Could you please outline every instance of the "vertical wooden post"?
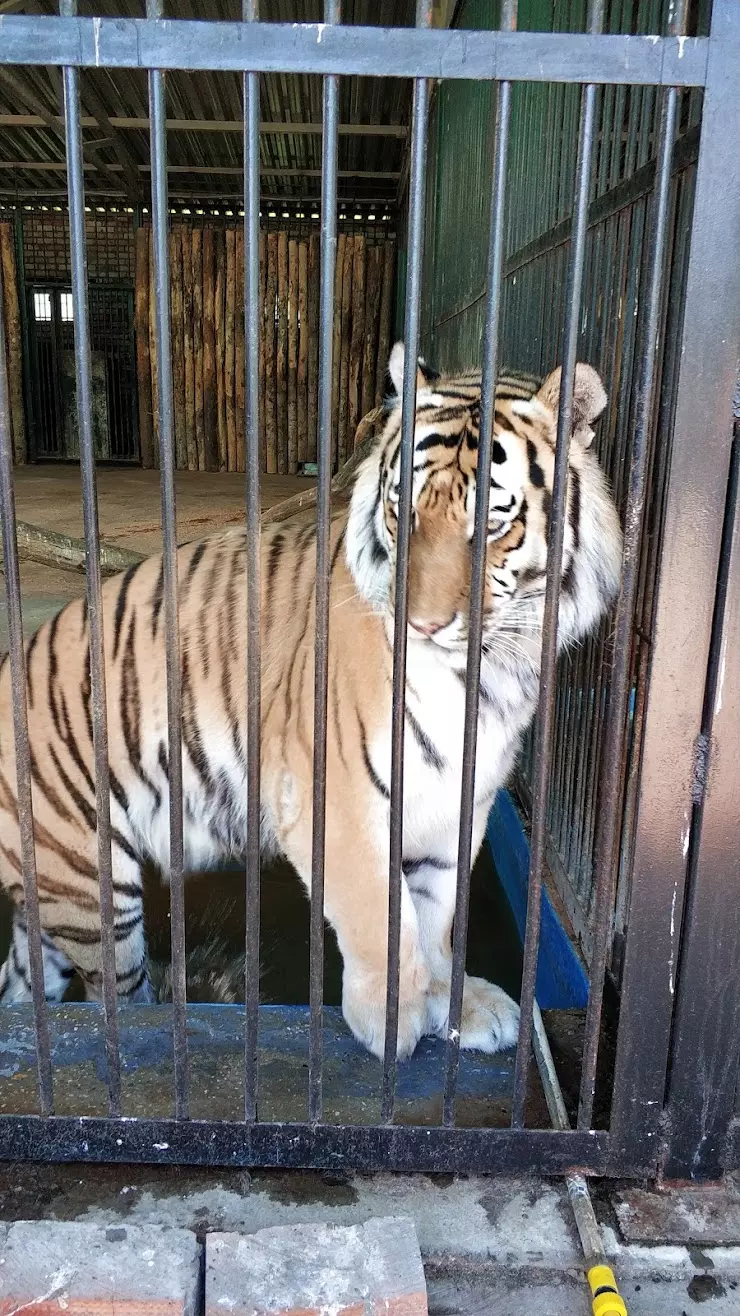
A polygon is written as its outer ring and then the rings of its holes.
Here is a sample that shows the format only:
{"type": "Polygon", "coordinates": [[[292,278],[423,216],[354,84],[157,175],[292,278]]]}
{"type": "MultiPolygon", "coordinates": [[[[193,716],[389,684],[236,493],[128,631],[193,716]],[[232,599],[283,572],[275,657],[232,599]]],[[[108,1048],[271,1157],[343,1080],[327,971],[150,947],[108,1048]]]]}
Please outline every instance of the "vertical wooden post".
{"type": "Polygon", "coordinates": [[[149,235],[147,227],[139,226],[135,234],[135,332],[140,456],[142,468],[153,468],[155,464],[152,410],[152,385],[149,343],[149,235]]]}
{"type": "Polygon", "coordinates": [[[333,310],[332,394],[332,453],[334,458],[338,450],[340,396],[342,325],[343,275],[346,245],[351,240],[345,233],[338,234],[333,310]]]}
{"type": "Polygon", "coordinates": [[[203,392],[205,469],[211,471],[218,470],[218,412],[216,378],[215,303],[214,230],[210,224],[203,229],[202,246],[203,281],[203,392]]]}
{"type": "Polygon", "coordinates": [[[151,225],[148,230],[149,258],[149,272],[148,325],[151,380],[154,450],[154,465],[158,468],[160,464],[160,447],[158,397],[158,379],[156,357],[155,315],[154,261],[153,248],[153,233],[151,225]]]}
{"type": "Polygon", "coordinates": [[[383,265],[376,375],[375,405],[380,405],[383,399],[385,378],[389,358],[395,258],[395,238],[390,238],[385,242],[383,265]]]}
{"type": "Polygon", "coordinates": [[[297,378],[297,456],[299,464],[307,461],[307,447],[308,443],[307,424],[308,411],[307,406],[308,356],[309,329],[308,322],[308,243],[302,240],[298,245],[298,330],[299,336],[297,378]]]}
{"type": "Polygon", "coordinates": [[[277,285],[277,260],[278,236],[275,231],[267,234],[267,261],[265,323],[265,393],[267,473],[276,473],[278,469],[276,417],[275,335],[275,320],[277,285]]]}
{"type": "Polygon", "coordinates": [[[318,347],[320,264],[320,239],[318,233],[311,233],[309,240],[308,265],[309,337],[308,353],[307,412],[308,437],[306,455],[306,460],[315,462],[317,458],[318,373],[318,347]]]}
{"type": "Polygon", "coordinates": [[[336,439],[335,463],[340,453],[346,451],[349,407],[349,371],[351,340],[352,290],[352,277],[354,258],[354,238],[347,235],[343,261],[342,288],[341,351],[339,393],[339,414],[338,433],[336,439]]]}
{"type": "Polygon", "coordinates": [[[298,337],[298,264],[297,241],[291,238],[288,245],[288,294],[287,317],[288,341],[287,409],[288,431],[288,469],[291,474],[295,474],[298,468],[297,453],[297,359],[298,337]]]}
{"type": "Polygon", "coordinates": [[[244,472],[246,465],[245,375],[245,317],[244,280],[244,229],[240,224],[235,233],[235,394],[236,438],[236,469],[244,472]]]}
{"type": "Polygon", "coordinates": [[[237,468],[236,455],[235,380],[235,313],[236,307],[235,254],[235,230],[230,227],[225,230],[225,295],[224,318],[224,385],[227,455],[227,469],[234,472],[237,468]]]}
{"type": "Polygon", "coordinates": [[[184,224],[181,228],[182,266],[184,275],[182,305],[183,320],[184,374],[185,395],[184,404],[186,460],[187,470],[198,470],[195,409],[195,373],[194,350],[195,337],[193,317],[194,303],[192,272],[192,247],[191,228],[184,224]]]}
{"type": "Polygon", "coordinates": [[[381,269],[382,249],[375,244],[366,248],[367,265],[365,299],[365,314],[364,345],[362,371],[362,394],[361,415],[365,416],[375,405],[376,379],[376,367],[381,287],[381,269]]]}
{"type": "Polygon", "coordinates": [[[23,395],[23,355],[18,280],[15,254],[13,225],[0,222],[0,296],[4,296],[8,378],[13,456],[15,464],[25,464],[27,457],[26,434],[23,395]]]}
{"type": "Polygon", "coordinates": [[[260,265],[259,282],[258,314],[259,318],[259,410],[261,465],[261,470],[267,472],[266,407],[265,333],[266,314],[267,258],[264,232],[260,232],[259,241],[259,261],[260,265]]]}
{"type": "Polygon", "coordinates": [[[182,225],[173,223],[169,235],[170,291],[170,308],[175,453],[176,469],[188,469],[185,429],[185,381],[183,283],[183,270],[181,237],[182,225]]]}
{"type": "Polygon", "coordinates": [[[214,302],[216,366],[218,456],[219,468],[222,472],[228,469],[224,367],[225,359],[224,324],[225,284],[225,246],[223,229],[214,229],[215,285],[214,302]]]}
{"type": "Polygon", "coordinates": [[[197,464],[198,471],[207,469],[205,453],[204,409],[204,362],[206,334],[204,320],[203,291],[203,267],[202,254],[203,230],[199,227],[194,227],[192,231],[193,326],[195,390],[195,440],[197,464]]]}
{"type": "Polygon", "coordinates": [[[352,301],[352,324],[350,354],[348,393],[348,422],[339,455],[340,468],[345,464],[353,448],[354,437],[361,415],[361,368],[363,356],[363,340],[365,329],[365,235],[355,235],[354,240],[351,301],[352,301]]]}
{"type": "Polygon", "coordinates": [[[288,241],[287,232],[281,230],[278,234],[277,259],[277,360],[276,364],[277,430],[278,474],[286,474],[288,469],[287,362],[288,269],[288,241]]]}

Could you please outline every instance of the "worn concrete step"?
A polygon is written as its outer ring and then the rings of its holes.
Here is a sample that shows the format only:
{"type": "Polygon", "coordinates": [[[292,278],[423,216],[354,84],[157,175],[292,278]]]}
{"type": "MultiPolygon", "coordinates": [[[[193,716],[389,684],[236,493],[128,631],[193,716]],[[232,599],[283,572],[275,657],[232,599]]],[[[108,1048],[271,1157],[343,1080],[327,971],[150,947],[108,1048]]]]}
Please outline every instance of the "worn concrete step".
{"type": "Polygon", "coordinates": [[[408,1218],[383,1218],[348,1227],[316,1223],[266,1229],[250,1235],[208,1234],[206,1241],[206,1316],[276,1316],[357,1316],[427,1316],[426,1285],[414,1223],[408,1218]]]}
{"type": "Polygon", "coordinates": [[[0,1245],[0,1316],[8,1316],[26,1307],[41,1316],[64,1312],[66,1316],[89,1316],[92,1311],[115,1311],[116,1316],[197,1316],[202,1250],[193,1232],[150,1225],[144,1227],[44,1221],[13,1223],[0,1245]]]}

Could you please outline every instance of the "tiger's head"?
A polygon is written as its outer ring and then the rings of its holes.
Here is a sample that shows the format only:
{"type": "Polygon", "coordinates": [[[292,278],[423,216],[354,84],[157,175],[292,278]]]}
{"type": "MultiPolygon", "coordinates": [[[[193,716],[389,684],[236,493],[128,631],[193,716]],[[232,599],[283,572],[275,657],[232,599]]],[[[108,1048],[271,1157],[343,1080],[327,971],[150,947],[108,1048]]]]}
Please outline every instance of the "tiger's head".
{"type": "MultiPolygon", "coordinates": [[[[450,651],[464,650],[467,643],[481,400],[480,371],[445,377],[418,363],[414,445],[412,515],[409,568],[409,639],[450,651]]],[[[561,371],[556,369],[541,382],[522,376],[501,376],[497,385],[489,503],[484,618],[484,649],[505,661],[522,655],[522,637],[538,638],[542,621],[561,371]]],[[[608,399],[596,370],[578,363],[575,375],[559,622],[560,647],[587,633],[604,614],[618,591],[622,540],[616,509],[592,447],[594,426],[608,399]]],[[[351,503],[347,540],[347,557],[357,588],[376,610],[393,614],[399,498],[403,344],[395,344],[389,363],[388,419],[377,446],[359,469],[351,503]]]]}

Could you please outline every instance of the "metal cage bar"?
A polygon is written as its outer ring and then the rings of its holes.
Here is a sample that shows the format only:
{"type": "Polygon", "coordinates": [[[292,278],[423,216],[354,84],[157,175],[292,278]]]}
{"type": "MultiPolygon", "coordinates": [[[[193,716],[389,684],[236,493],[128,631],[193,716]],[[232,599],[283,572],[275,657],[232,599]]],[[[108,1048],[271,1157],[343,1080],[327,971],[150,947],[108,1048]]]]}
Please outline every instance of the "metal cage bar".
{"type": "MultiPolygon", "coordinates": [[[[534,735],[531,850],[520,1004],[521,1010],[512,1102],[512,1126],[523,1128],[532,1035],[541,917],[541,904],[547,840],[547,822],[555,714],[558,613],[566,514],[566,503],[580,309],[585,257],[596,104],[596,86],[591,82],[583,88],[576,169],[576,190],[561,353],[562,367],[551,507],[548,532],[546,589],[543,614],[539,703],[534,735]]],[[[605,0],[590,0],[588,24],[591,33],[601,31],[605,0]]]]}
{"type": "Polygon", "coordinates": [[[248,34],[240,23],[175,20],[155,22],[123,18],[56,19],[15,15],[1,18],[0,64],[58,65],[123,68],[280,72],[390,77],[557,82],[585,82],[661,86],[703,86],[706,78],[707,40],[566,33],[479,31],[471,42],[469,32],[453,30],[406,29],[400,42],[397,28],[262,23],[248,34]]]}
{"type": "MultiPolygon", "coordinates": [[[[320,261],[317,539],[315,619],[316,628],[314,693],[313,808],[310,938],[309,1120],[314,1124],[322,1119],[323,1104],[324,880],[326,809],[328,657],[332,451],[332,386],[334,287],[337,246],[337,199],[339,82],[335,74],[325,77],[323,94],[322,179],[320,261]]],[[[340,0],[325,0],[326,24],[338,24],[340,17],[340,0]]]]}
{"type": "Polygon", "coordinates": [[[43,959],[32,802],[31,769],[28,723],[26,665],[23,644],[23,629],[14,496],[10,398],[7,367],[4,298],[0,287],[0,510],[2,523],[3,565],[8,624],[18,817],[20,838],[20,859],[33,1005],[39,1114],[48,1117],[53,1111],[53,1084],[48,1014],[45,998],[43,959]]]}
{"type": "MultiPolygon", "coordinates": [[[[512,95],[512,84],[505,81],[498,85],[488,247],[479,435],[467,658],[462,780],[453,945],[442,1120],[447,1127],[454,1126],[454,1104],[458,1079],[468,925],[475,795],[475,771],[478,729],[490,488],[499,340],[499,326],[505,235],[506,182],[512,95]]],[[[512,31],[516,28],[518,0],[504,0],[501,17],[502,29],[512,31]]]]}
{"type": "MultiPolygon", "coordinates": [[[[95,772],[94,786],[100,904],[102,990],[110,1115],[121,1115],[121,1079],[117,1011],[117,985],[111,831],[110,782],[99,536],[92,407],[91,350],[88,296],[84,182],[78,69],[67,67],[63,71],[65,134],[68,175],[70,251],[74,314],[74,343],[86,561],[86,592],[89,639],[90,702],[95,772]]],[[[76,0],[61,0],[60,13],[69,16],[76,12],[76,0]]]]}
{"type": "MultiPolygon", "coordinates": [[[[386,1124],[393,1121],[398,1040],[403,840],[403,788],[407,637],[408,633],[408,576],[412,505],[414,443],[425,198],[429,92],[428,81],[418,78],[414,81],[411,131],[407,261],[404,324],[404,356],[396,558],[393,641],[393,686],[392,697],[388,935],[386,1002],[381,1117],[386,1124]]],[[[429,28],[433,8],[429,0],[416,0],[416,27],[429,28]]]]}
{"type": "Polygon", "coordinates": [[[704,693],[703,674],[707,671],[729,466],[732,429],[732,402],[740,343],[740,262],[736,259],[740,214],[740,101],[736,72],[740,55],[740,10],[734,0],[714,0],[707,82],[704,100],[681,341],[675,417],[667,482],[662,547],[663,570],[658,581],[638,799],[610,1127],[616,1154],[643,1163],[657,1160],[672,1025],[695,785],[696,739],[701,730],[704,693]],[[688,579],[712,581],[711,589],[687,591],[688,579]],[[695,508],[703,509],[698,523],[695,508]]]}
{"type": "MultiPolygon", "coordinates": [[[[598,815],[594,848],[594,904],[595,914],[590,970],[590,986],[585,1031],[577,1127],[588,1128],[592,1122],[605,976],[615,897],[618,859],[616,854],[621,816],[625,743],[632,672],[632,640],[641,562],[640,550],[646,502],[651,430],[655,411],[656,365],[664,287],[673,156],[679,106],[677,88],[666,89],[661,108],[656,177],[647,262],[647,305],[638,370],[638,382],[627,500],[624,515],[624,540],[621,589],[616,612],[608,706],[602,752],[598,815]]],[[[682,35],[687,21],[687,0],[682,0],[671,20],[672,35],[682,35]]]]}
{"type": "MultiPolygon", "coordinates": [[[[170,333],[170,311],[166,145],[166,113],[164,74],[155,68],[149,71],[152,178],[152,224],[155,296],[155,334],[157,369],[163,541],[162,575],[166,653],[170,852],[170,872],[174,1074],[176,1116],[182,1120],[188,1117],[188,1063],[186,1021],[186,993],[183,823],[182,736],[182,696],[177,563],[173,385],[170,333]]],[[[163,0],[146,0],[149,19],[161,17],[163,0]]]]}
{"type": "MultiPolygon", "coordinates": [[[[260,747],[261,736],[260,509],[259,286],[260,168],[260,98],[259,75],[251,72],[244,74],[244,271],[245,361],[236,367],[245,369],[246,478],[245,501],[247,553],[247,639],[246,668],[247,798],[245,1017],[245,1119],[252,1122],[257,1118],[260,967],[260,899],[261,877],[260,846],[260,747]]],[[[243,0],[243,21],[254,24],[258,18],[258,0],[243,0]]]]}

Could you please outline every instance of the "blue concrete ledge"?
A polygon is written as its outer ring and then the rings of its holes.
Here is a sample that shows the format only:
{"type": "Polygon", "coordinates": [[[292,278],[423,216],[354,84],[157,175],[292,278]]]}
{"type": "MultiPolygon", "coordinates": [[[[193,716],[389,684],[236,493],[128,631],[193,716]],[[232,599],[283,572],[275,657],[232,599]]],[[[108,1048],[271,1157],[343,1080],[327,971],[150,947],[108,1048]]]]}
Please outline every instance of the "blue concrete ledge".
{"type": "MultiPolygon", "coordinates": [[[[536,984],[536,996],[541,1009],[585,1008],[588,1000],[588,981],[582,964],[546,892],[542,891],[541,932],[536,984]]],[[[510,905],[522,943],[525,929],[530,853],[528,841],[518,812],[508,791],[500,791],[497,797],[488,821],[487,838],[496,870],[510,905]]]]}

